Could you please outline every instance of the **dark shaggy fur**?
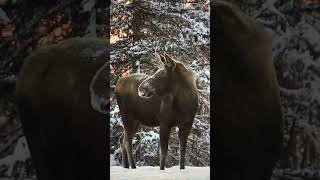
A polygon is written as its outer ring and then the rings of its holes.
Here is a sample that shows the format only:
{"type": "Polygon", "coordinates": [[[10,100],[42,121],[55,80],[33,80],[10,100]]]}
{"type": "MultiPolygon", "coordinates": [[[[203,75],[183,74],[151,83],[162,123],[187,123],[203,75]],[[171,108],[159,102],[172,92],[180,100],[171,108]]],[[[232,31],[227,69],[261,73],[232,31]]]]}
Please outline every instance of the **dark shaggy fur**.
{"type": "MultiPolygon", "coordinates": [[[[98,52],[105,49],[105,43],[99,40],[93,39],[86,39],[76,38],[43,48],[36,50],[25,60],[17,81],[16,88],[16,93],[20,116],[31,153],[37,172],[37,176],[39,180],[74,180],[85,179],[103,180],[107,179],[106,169],[107,165],[106,157],[108,156],[106,138],[108,131],[105,116],[92,108],[89,87],[94,76],[99,68],[102,67],[109,57],[104,54],[98,52]]],[[[108,85],[104,93],[108,94],[108,85]]]]}
{"type": "Polygon", "coordinates": [[[272,174],[272,171],[279,156],[282,145],[282,119],[279,94],[279,90],[272,59],[271,44],[271,33],[263,26],[240,12],[239,9],[228,3],[218,1],[214,1],[213,17],[214,19],[213,30],[214,28],[213,48],[215,83],[213,116],[214,140],[213,179],[238,180],[269,180],[272,174]]]}

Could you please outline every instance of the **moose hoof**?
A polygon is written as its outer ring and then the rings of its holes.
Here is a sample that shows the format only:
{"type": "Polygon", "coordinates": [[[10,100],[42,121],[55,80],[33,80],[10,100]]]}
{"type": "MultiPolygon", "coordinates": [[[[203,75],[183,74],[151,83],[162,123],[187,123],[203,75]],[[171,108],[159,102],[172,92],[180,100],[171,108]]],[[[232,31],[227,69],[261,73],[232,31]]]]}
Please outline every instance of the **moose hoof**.
{"type": "Polygon", "coordinates": [[[129,169],[129,166],[123,166],[123,168],[125,168],[129,169]]]}
{"type": "Polygon", "coordinates": [[[160,170],[164,170],[164,167],[160,167],[160,170]]]}
{"type": "Polygon", "coordinates": [[[136,169],[136,166],[132,166],[131,169],[136,169]]]}

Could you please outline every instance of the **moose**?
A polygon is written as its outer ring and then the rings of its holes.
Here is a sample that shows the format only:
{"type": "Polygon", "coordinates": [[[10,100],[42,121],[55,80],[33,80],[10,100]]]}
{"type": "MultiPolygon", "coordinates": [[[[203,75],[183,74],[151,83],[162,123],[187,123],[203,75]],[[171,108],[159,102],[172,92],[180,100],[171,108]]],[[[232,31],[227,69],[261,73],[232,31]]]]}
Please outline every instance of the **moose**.
{"type": "Polygon", "coordinates": [[[281,153],[282,141],[282,115],[281,111],[279,90],[272,58],[272,35],[270,30],[253,19],[241,13],[237,7],[229,3],[220,1],[214,1],[213,18],[214,18],[213,39],[213,45],[214,51],[213,58],[215,90],[213,96],[215,105],[213,109],[214,138],[213,179],[242,180],[270,180],[273,169],[281,153]]]}
{"type": "Polygon", "coordinates": [[[109,93],[109,72],[106,63],[108,59],[106,43],[102,40],[87,38],[73,38],[56,44],[34,50],[25,60],[21,69],[19,75],[16,85],[16,95],[18,108],[24,131],[29,147],[38,178],[40,180],[77,180],[81,179],[86,180],[90,179],[99,180],[103,180],[107,179],[107,163],[108,151],[106,142],[108,131],[106,117],[108,106],[108,102],[92,102],[92,100],[102,99],[107,97],[109,93]]]}
{"type": "Polygon", "coordinates": [[[145,126],[152,127],[160,126],[160,145],[161,151],[160,170],[164,170],[171,127],[179,127],[180,153],[180,169],[185,169],[185,156],[187,141],[198,107],[198,99],[197,88],[194,74],[190,67],[168,55],[155,53],[156,61],[160,67],[155,74],[151,75],[136,73],[121,78],[116,82],[115,95],[120,111],[124,128],[124,132],[120,138],[120,145],[122,156],[122,166],[129,169],[129,162],[132,169],[136,168],[132,152],[132,139],[140,124],[145,126]]]}

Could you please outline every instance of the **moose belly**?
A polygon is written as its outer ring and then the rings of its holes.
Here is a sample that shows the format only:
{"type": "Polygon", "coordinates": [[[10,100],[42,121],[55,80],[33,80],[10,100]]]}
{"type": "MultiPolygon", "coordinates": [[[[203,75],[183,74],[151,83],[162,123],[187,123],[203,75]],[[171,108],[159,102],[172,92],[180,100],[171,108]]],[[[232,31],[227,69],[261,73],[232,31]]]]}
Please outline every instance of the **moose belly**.
{"type": "Polygon", "coordinates": [[[141,125],[150,127],[154,127],[159,126],[159,123],[157,119],[158,118],[152,117],[148,118],[140,118],[141,125]]]}

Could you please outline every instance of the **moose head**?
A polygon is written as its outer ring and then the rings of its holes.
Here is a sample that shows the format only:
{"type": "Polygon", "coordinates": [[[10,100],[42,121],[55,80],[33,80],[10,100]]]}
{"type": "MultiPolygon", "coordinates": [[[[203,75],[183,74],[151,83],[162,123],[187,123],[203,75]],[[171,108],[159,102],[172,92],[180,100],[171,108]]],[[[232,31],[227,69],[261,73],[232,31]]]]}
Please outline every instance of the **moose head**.
{"type": "Polygon", "coordinates": [[[167,54],[161,55],[163,54],[154,53],[155,58],[158,63],[156,64],[158,68],[159,68],[157,72],[148,78],[143,81],[139,86],[138,89],[138,93],[140,97],[145,98],[150,98],[155,95],[156,96],[162,96],[172,91],[172,84],[176,78],[179,74],[179,73],[176,67],[184,64],[182,64],[168,55],[167,54]]]}

